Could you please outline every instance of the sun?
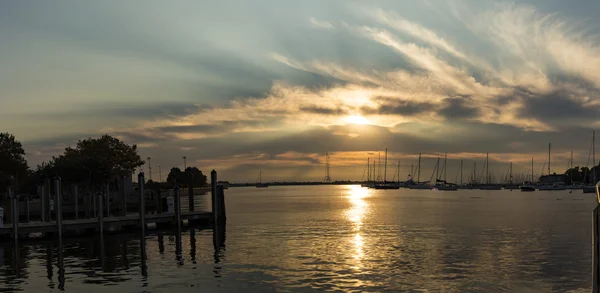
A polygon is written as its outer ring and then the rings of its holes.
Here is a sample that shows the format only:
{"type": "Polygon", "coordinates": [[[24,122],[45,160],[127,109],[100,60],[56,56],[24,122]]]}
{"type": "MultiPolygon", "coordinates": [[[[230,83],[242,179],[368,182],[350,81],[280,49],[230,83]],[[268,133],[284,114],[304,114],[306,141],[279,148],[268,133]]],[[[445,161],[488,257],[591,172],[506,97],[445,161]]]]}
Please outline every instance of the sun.
{"type": "Polygon", "coordinates": [[[362,116],[347,116],[345,119],[346,122],[350,124],[355,124],[364,125],[372,123],[366,118],[362,116]]]}

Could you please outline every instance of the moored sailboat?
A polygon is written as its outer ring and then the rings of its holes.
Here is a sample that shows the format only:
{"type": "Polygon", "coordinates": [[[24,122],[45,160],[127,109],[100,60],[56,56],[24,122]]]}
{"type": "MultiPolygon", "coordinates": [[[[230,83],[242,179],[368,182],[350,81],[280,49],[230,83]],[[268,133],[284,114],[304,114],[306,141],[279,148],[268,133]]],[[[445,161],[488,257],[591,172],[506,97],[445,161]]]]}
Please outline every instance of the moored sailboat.
{"type": "Polygon", "coordinates": [[[259,171],[259,176],[257,184],[256,182],[256,187],[259,188],[266,188],[269,186],[265,183],[262,183],[262,171],[259,171]]]}

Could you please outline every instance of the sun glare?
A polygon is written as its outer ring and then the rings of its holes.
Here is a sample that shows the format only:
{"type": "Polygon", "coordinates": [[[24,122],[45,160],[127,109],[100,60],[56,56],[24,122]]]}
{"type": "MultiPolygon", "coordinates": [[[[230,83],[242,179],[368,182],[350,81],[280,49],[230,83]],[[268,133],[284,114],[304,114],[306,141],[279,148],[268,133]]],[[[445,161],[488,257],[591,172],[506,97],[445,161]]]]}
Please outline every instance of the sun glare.
{"type": "Polygon", "coordinates": [[[347,116],[345,119],[346,122],[352,124],[358,124],[363,125],[370,124],[370,121],[366,118],[362,116],[347,116]]]}

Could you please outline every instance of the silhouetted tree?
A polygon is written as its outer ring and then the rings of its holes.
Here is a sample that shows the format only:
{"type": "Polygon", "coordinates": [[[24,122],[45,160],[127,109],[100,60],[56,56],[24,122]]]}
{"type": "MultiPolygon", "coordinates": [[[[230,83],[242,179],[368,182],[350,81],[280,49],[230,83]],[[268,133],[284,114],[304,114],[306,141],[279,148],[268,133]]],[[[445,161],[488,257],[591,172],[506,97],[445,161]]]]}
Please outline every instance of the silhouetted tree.
{"type": "Polygon", "coordinates": [[[5,191],[9,185],[19,184],[25,180],[28,174],[28,166],[25,157],[25,152],[20,142],[16,140],[14,135],[7,133],[0,133],[0,191],[5,191]]]}
{"type": "Polygon", "coordinates": [[[167,182],[171,184],[176,184],[181,187],[188,187],[190,180],[190,176],[194,177],[193,178],[193,187],[200,187],[206,185],[207,177],[196,167],[190,167],[186,168],[185,172],[181,171],[181,169],[175,167],[170,170],[167,178],[167,182]]]}
{"type": "Polygon", "coordinates": [[[99,138],[89,138],[78,141],[75,148],[67,147],[64,154],[53,158],[55,173],[63,178],[63,180],[71,182],[87,182],[92,186],[108,182],[116,176],[124,176],[129,175],[137,168],[145,163],[138,154],[136,145],[128,145],[118,139],[108,135],[104,135],[99,138]]]}

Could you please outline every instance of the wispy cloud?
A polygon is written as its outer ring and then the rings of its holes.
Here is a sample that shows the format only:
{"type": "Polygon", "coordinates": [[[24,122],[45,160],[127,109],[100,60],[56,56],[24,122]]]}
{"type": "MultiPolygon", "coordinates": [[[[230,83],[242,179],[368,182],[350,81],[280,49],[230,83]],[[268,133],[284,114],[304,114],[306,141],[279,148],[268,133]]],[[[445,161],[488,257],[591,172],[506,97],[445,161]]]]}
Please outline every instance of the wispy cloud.
{"type": "Polygon", "coordinates": [[[312,17],[309,20],[311,25],[314,27],[324,29],[326,29],[330,30],[335,28],[330,22],[321,20],[317,20],[316,18],[312,17]]]}

